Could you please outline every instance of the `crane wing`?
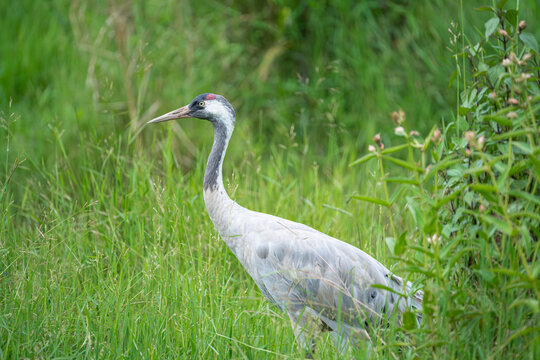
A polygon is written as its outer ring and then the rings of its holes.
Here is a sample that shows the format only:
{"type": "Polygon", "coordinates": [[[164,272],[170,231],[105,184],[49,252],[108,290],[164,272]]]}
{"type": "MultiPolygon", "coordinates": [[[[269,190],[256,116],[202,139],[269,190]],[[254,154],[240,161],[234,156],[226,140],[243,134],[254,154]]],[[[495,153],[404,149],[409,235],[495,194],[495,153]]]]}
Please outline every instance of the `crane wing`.
{"type": "Polygon", "coordinates": [[[258,228],[256,232],[249,232],[250,245],[252,249],[246,257],[246,268],[264,294],[270,301],[285,310],[295,307],[309,307],[319,313],[321,317],[335,321],[339,318],[351,325],[363,325],[371,321],[379,321],[395,311],[402,313],[408,308],[421,308],[422,293],[418,292],[412,296],[402,297],[397,294],[410,293],[411,283],[404,284],[402,279],[392,274],[386,267],[366,253],[355,247],[304,225],[272,216],[273,222],[267,222],[264,229],[258,228]],[[373,287],[372,285],[382,285],[394,291],[373,287]]]}

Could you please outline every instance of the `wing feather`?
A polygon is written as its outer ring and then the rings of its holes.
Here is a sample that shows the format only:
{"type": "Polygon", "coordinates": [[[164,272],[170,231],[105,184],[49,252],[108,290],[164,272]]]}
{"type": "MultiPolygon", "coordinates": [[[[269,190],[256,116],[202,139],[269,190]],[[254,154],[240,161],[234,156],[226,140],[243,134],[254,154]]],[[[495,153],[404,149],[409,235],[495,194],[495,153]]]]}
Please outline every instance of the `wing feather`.
{"type": "Polygon", "coordinates": [[[335,322],[339,318],[352,325],[364,326],[367,321],[379,321],[395,311],[402,312],[411,306],[421,309],[422,292],[418,292],[403,299],[395,293],[411,293],[411,284],[407,283],[404,289],[402,279],[391,273],[386,267],[366,253],[351,245],[329,236],[305,225],[270,216],[275,221],[266,221],[266,226],[245,233],[255,251],[249,251],[245,261],[246,268],[257,284],[264,295],[273,303],[284,310],[293,307],[302,307],[309,306],[323,317],[335,322]],[[375,284],[382,285],[397,292],[371,287],[375,284]]]}

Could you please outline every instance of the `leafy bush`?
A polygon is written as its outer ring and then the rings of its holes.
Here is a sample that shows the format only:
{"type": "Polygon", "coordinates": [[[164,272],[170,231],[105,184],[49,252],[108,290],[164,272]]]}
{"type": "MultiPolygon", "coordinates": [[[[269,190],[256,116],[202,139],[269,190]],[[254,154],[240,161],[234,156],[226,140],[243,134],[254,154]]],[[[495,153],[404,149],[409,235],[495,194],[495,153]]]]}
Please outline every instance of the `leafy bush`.
{"type": "Polygon", "coordinates": [[[408,130],[404,111],[391,114],[396,124],[395,135],[405,138],[401,145],[386,148],[379,134],[374,136],[375,146],[370,145],[370,152],[350,165],[358,165],[372,159],[377,160],[383,192],[383,198],[359,195],[354,198],[387,207],[391,236],[386,238],[386,243],[404,269],[425,284],[424,319],[422,329],[411,329],[410,341],[419,354],[439,357],[462,358],[466,353],[468,358],[533,358],[540,350],[539,332],[540,264],[538,258],[540,227],[540,146],[538,114],[540,107],[540,83],[539,50],[536,38],[526,31],[527,24],[519,19],[517,9],[504,10],[504,1],[500,1],[497,7],[486,6],[479,9],[491,14],[479,41],[474,42],[452,23],[450,46],[457,67],[451,81],[457,84],[458,107],[452,121],[433,128],[425,138],[413,130],[408,130]],[[386,173],[388,165],[404,169],[409,176],[392,178],[386,173]],[[417,226],[399,234],[397,224],[408,217],[417,226]],[[404,205],[405,211],[396,211],[399,205],[404,205]]]}

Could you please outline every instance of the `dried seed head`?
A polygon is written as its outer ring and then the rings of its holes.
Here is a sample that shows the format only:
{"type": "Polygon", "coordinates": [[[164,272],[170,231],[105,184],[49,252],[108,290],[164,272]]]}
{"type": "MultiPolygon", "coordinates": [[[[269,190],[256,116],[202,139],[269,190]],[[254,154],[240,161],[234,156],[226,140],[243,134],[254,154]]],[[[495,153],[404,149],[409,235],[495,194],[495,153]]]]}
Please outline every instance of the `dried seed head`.
{"type": "Polygon", "coordinates": [[[397,111],[393,111],[392,114],[392,120],[397,124],[399,124],[399,115],[397,111]]]}
{"type": "Polygon", "coordinates": [[[392,114],[392,119],[397,125],[401,125],[405,120],[405,113],[404,111],[400,109],[399,111],[393,111],[392,114]]]}
{"type": "Polygon", "coordinates": [[[508,33],[503,29],[499,29],[498,32],[501,36],[506,37],[508,37],[508,33]]]}
{"type": "Polygon", "coordinates": [[[525,20],[521,20],[518,25],[518,27],[520,31],[525,29],[527,26],[526,22],[525,20]]]}
{"type": "Polygon", "coordinates": [[[513,119],[518,117],[517,113],[513,111],[512,111],[508,113],[507,116],[509,119],[513,119]]]}
{"type": "Polygon", "coordinates": [[[517,99],[513,98],[509,98],[508,100],[508,104],[513,105],[518,105],[519,103],[519,101],[517,99]]]}

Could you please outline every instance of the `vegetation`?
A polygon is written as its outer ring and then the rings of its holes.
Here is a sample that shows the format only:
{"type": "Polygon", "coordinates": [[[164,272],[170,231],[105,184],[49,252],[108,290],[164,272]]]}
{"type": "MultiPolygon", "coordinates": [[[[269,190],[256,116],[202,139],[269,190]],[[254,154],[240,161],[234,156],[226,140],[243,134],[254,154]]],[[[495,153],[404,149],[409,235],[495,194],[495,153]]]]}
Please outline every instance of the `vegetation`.
{"type": "MultiPolygon", "coordinates": [[[[0,49],[0,166],[0,358],[284,358],[301,356],[286,316],[269,305],[214,230],[206,214],[201,194],[204,165],[213,138],[210,125],[192,119],[153,129],[142,127],[149,118],[187,103],[197,94],[210,91],[225,95],[237,109],[238,121],[225,166],[230,196],[247,207],[303,222],[367,251],[399,274],[425,285],[424,324],[417,330],[405,316],[403,324],[380,330],[371,350],[371,358],[537,358],[540,353],[538,245],[540,214],[538,114],[540,107],[539,7],[535,1],[498,1],[476,10],[485,3],[382,1],[272,1],[264,4],[245,2],[110,1],[104,4],[80,1],[37,2],[27,0],[0,3],[3,18],[0,49]]],[[[318,340],[316,358],[365,358],[367,349],[353,350],[339,357],[330,337],[318,340]]]]}

